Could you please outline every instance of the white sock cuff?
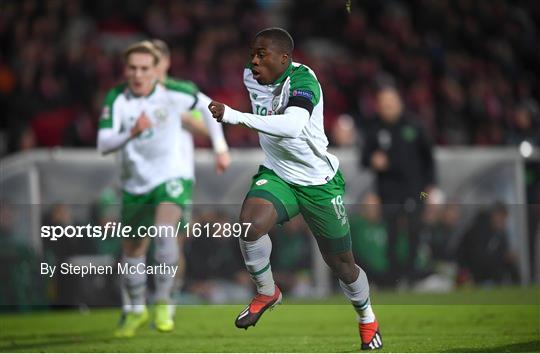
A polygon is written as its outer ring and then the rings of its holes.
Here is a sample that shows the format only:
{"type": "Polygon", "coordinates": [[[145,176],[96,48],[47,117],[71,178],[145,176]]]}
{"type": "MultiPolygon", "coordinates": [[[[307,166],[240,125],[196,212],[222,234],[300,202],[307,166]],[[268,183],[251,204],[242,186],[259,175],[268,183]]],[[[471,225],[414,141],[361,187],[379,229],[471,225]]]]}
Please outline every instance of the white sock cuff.
{"type": "Polygon", "coordinates": [[[240,243],[241,247],[247,251],[252,252],[251,254],[255,256],[269,256],[271,249],[272,243],[270,238],[268,234],[265,234],[258,239],[254,241],[247,241],[241,238],[239,238],[240,243]],[[268,246],[270,249],[270,251],[267,251],[268,246]],[[261,254],[256,254],[257,251],[261,254]]]}
{"type": "Polygon", "coordinates": [[[132,305],[132,312],[137,314],[141,314],[146,308],[146,305],[144,304],[134,304],[136,305],[132,305]]]}
{"type": "Polygon", "coordinates": [[[255,241],[246,241],[239,238],[240,248],[243,256],[247,267],[250,272],[255,272],[260,270],[268,265],[272,248],[271,238],[266,234],[261,237],[255,241]]]}
{"type": "Polygon", "coordinates": [[[357,279],[353,283],[347,284],[340,280],[339,279],[339,283],[345,294],[356,307],[356,305],[364,307],[369,304],[369,285],[366,273],[358,266],[359,274],[357,279]]]}

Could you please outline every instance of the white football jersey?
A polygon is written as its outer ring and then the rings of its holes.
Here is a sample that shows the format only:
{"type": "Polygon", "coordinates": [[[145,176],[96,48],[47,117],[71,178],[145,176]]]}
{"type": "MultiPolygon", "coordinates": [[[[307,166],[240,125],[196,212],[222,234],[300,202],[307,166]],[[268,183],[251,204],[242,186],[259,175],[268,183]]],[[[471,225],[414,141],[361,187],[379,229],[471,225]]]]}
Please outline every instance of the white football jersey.
{"type": "Polygon", "coordinates": [[[339,163],[338,158],[327,152],[328,141],[324,131],[323,119],[323,94],[319,83],[313,71],[307,66],[293,62],[275,83],[268,85],[261,85],[253,77],[250,66],[244,70],[244,83],[248,91],[254,114],[263,116],[283,113],[290,99],[294,97],[301,97],[311,100],[314,107],[309,120],[299,137],[293,138],[278,137],[259,132],[259,140],[266,157],[263,165],[271,169],[280,177],[290,183],[298,185],[320,185],[325,184],[332,179],[338,169],[339,163]]]}
{"type": "Polygon", "coordinates": [[[121,177],[122,189],[133,194],[145,194],[160,184],[174,178],[193,178],[193,143],[191,134],[182,129],[180,113],[188,111],[193,107],[196,99],[194,95],[178,91],[168,90],[161,84],[157,84],[152,92],[147,96],[136,97],[128,90],[127,85],[122,84],[109,91],[106,97],[99,125],[100,129],[112,129],[116,132],[130,131],[140,115],[144,112],[152,123],[152,127],[146,130],[135,138],[129,140],[119,151],[121,167],[121,177]]]}

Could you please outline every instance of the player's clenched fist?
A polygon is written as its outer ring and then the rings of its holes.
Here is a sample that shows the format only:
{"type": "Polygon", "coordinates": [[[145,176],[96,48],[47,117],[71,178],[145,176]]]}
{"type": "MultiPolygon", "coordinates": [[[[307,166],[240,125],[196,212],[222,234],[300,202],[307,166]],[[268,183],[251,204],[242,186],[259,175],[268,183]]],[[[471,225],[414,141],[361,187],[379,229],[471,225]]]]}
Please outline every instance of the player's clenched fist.
{"type": "Polygon", "coordinates": [[[212,101],[209,105],[208,107],[212,115],[218,122],[222,121],[225,109],[225,105],[222,103],[216,101],[212,101]]]}
{"type": "Polygon", "coordinates": [[[144,111],[143,111],[139,117],[138,118],[135,124],[131,130],[131,134],[132,136],[136,136],[143,132],[143,131],[152,127],[152,123],[144,111]]]}

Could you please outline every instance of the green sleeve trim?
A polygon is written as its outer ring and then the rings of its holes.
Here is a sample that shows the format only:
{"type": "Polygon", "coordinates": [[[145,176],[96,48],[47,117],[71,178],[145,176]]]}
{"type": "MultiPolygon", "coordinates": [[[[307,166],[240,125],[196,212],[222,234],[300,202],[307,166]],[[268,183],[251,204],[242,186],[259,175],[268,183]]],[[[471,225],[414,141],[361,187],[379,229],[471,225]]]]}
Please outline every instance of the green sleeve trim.
{"type": "Polygon", "coordinates": [[[100,119],[98,123],[98,127],[99,129],[112,128],[113,125],[112,120],[113,119],[100,119]]]}
{"type": "Polygon", "coordinates": [[[197,95],[199,91],[198,87],[193,82],[185,80],[181,80],[172,78],[167,78],[164,83],[165,88],[169,90],[182,93],[193,96],[194,100],[193,104],[190,106],[190,110],[193,110],[196,106],[198,102],[198,98],[197,95]]]}
{"type": "Polygon", "coordinates": [[[273,82],[273,85],[276,85],[282,83],[286,78],[290,76],[290,75],[294,69],[294,66],[292,62],[290,62],[288,66],[285,70],[278,78],[278,79],[273,82]]]}
{"type": "Polygon", "coordinates": [[[254,189],[249,191],[246,197],[246,199],[253,197],[264,199],[272,203],[278,215],[278,223],[282,223],[289,220],[290,218],[284,205],[279,199],[269,192],[265,190],[258,189],[254,189]]]}
{"type": "Polygon", "coordinates": [[[113,128],[113,107],[114,103],[118,97],[123,93],[127,85],[127,84],[123,83],[116,86],[107,93],[105,97],[102,111],[100,119],[98,125],[99,129],[108,128],[113,128]]]}
{"type": "Polygon", "coordinates": [[[318,104],[320,100],[320,86],[317,80],[307,67],[302,65],[294,68],[290,75],[290,97],[296,96],[295,91],[302,93],[298,96],[304,97],[311,96],[311,101],[314,106],[318,104]]]}

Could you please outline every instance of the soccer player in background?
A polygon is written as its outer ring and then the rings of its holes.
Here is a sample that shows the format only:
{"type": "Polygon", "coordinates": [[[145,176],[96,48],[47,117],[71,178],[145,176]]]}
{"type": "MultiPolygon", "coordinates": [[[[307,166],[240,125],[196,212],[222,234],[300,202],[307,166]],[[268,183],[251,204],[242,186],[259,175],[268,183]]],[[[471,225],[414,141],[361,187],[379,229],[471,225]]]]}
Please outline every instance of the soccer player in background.
{"type": "MultiPolygon", "coordinates": [[[[193,110],[182,113],[181,118],[183,128],[181,132],[182,136],[182,149],[185,156],[185,160],[178,162],[188,164],[191,168],[188,176],[192,181],[194,178],[194,149],[193,134],[211,136],[215,155],[215,165],[217,173],[220,174],[230,165],[230,158],[227,144],[223,136],[221,125],[218,123],[207,114],[203,115],[200,111],[195,110],[196,104],[194,103],[193,110]]],[[[157,66],[159,81],[167,88],[174,90],[179,89],[194,95],[199,95],[199,89],[192,81],[182,80],[168,76],[171,60],[169,47],[165,41],[158,39],[152,39],[151,42],[160,54],[160,60],[157,66]]],[[[179,237],[180,252],[179,257],[179,269],[176,277],[179,287],[183,284],[185,273],[185,261],[183,252],[184,238],[179,237]]],[[[184,209],[183,221],[189,222],[191,212],[184,209]]],[[[206,106],[203,111],[207,112],[206,106]]]]}
{"type": "Polygon", "coordinates": [[[328,141],[323,129],[323,97],[321,88],[313,71],[306,66],[292,61],[293,41],[289,33],[281,28],[269,28],[257,33],[251,49],[251,60],[244,72],[244,82],[250,97],[254,114],[242,113],[219,102],[212,101],[209,108],[214,118],[227,124],[241,124],[259,132],[260,143],[266,158],[253,180],[241,210],[240,222],[252,224],[245,237],[239,240],[246,267],[256,285],[257,294],[245,310],[238,315],[235,323],[238,328],[247,328],[255,325],[263,313],[280,302],[282,297],[280,290],[274,283],[270,262],[272,244],[267,232],[277,223],[282,223],[301,213],[317,241],[323,257],[339,280],[340,285],[357,312],[362,349],[382,348],[382,340],[377,322],[370,303],[368,279],[364,271],[356,265],[351,250],[351,239],[346,211],[343,201],[345,182],[338,168],[339,160],[327,152],[328,141]]]}
{"type": "MultiPolygon", "coordinates": [[[[130,46],[124,54],[126,83],[115,86],[106,96],[99,125],[98,140],[98,150],[104,153],[119,151],[121,165],[122,211],[122,221],[124,225],[131,225],[134,232],[141,226],[155,225],[162,231],[155,239],[155,263],[177,266],[179,259],[179,248],[174,231],[182,216],[182,209],[190,206],[193,183],[193,156],[186,153],[186,136],[182,129],[181,114],[195,108],[208,115],[207,120],[212,120],[206,108],[211,99],[202,94],[177,87],[166,87],[159,82],[158,64],[161,56],[150,41],[143,41],[130,46]]],[[[127,314],[115,333],[116,337],[132,337],[138,328],[148,321],[149,315],[146,306],[146,273],[124,274],[122,285],[127,314]]],[[[175,279],[171,274],[155,274],[155,295],[156,303],[154,323],[158,331],[168,332],[174,328],[173,315],[174,310],[170,298],[175,279]]],[[[150,241],[149,237],[135,237],[122,240],[122,261],[133,267],[145,262],[150,241]]],[[[222,131],[219,126],[214,132],[209,127],[210,135],[215,145],[226,146],[222,131]]],[[[227,166],[218,164],[218,170],[227,166]]]]}
{"type": "MultiPolygon", "coordinates": [[[[213,135],[218,134],[218,136],[212,139],[216,161],[216,169],[220,174],[230,165],[230,157],[228,153],[228,148],[225,140],[219,137],[221,129],[220,125],[216,123],[214,119],[207,120],[208,115],[203,115],[199,110],[190,110],[192,111],[182,113],[182,125],[186,133],[205,135],[213,135]],[[204,122],[199,118],[204,118],[204,122]]],[[[160,82],[166,87],[173,89],[180,89],[197,95],[199,90],[195,83],[191,81],[174,78],[167,75],[170,68],[171,57],[170,49],[165,41],[158,39],[152,39],[151,42],[161,55],[160,60],[157,66],[158,74],[160,82]]],[[[193,150],[193,142],[192,135],[188,137],[189,143],[185,146],[193,150]]]]}

